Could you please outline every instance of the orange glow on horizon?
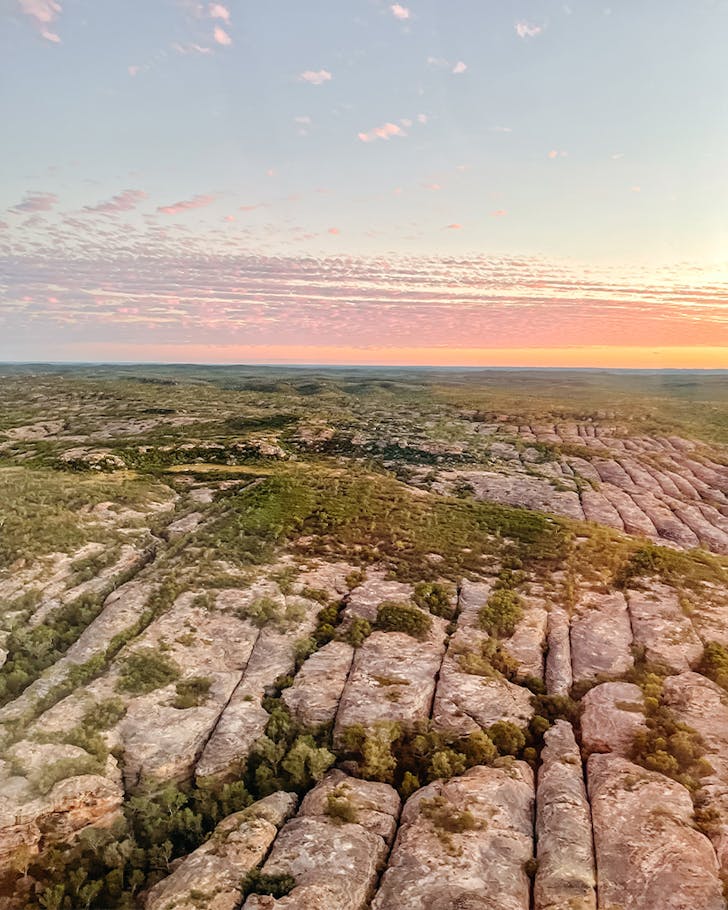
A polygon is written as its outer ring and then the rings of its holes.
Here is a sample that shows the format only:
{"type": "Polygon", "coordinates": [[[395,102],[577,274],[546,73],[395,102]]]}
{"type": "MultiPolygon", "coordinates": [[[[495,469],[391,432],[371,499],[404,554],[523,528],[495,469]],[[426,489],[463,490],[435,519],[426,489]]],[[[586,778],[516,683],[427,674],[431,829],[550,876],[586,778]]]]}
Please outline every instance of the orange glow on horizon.
{"type": "Polygon", "coordinates": [[[728,346],[672,346],[666,347],[588,346],[553,348],[472,348],[412,347],[384,348],[378,347],[205,345],[156,344],[152,345],[110,343],[67,345],[65,360],[93,362],[141,362],[297,365],[335,365],[479,367],[521,367],[643,369],[728,369],[728,346]]]}

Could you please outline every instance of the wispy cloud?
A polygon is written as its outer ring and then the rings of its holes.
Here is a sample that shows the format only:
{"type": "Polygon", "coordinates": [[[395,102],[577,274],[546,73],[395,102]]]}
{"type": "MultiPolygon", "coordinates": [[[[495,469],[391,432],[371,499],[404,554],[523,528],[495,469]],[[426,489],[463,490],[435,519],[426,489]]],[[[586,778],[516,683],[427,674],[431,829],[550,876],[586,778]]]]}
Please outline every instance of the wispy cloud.
{"type": "Polygon", "coordinates": [[[366,132],[359,132],[358,135],[359,140],[366,143],[374,141],[378,139],[387,140],[395,136],[401,137],[406,136],[405,131],[398,125],[394,123],[388,122],[381,126],[372,129],[366,132]]]}
{"type": "Polygon", "coordinates": [[[18,0],[19,7],[23,13],[33,19],[42,37],[52,43],[60,43],[61,39],[58,34],[50,29],[50,28],[62,11],[62,5],[54,0],[18,0]]]}
{"type": "Polygon", "coordinates": [[[110,199],[102,202],[94,206],[85,206],[83,211],[88,213],[113,214],[130,211],[136,208],[142,200],[148,197],[144,191],[132,189],[128,189],[114,196],[110,199]]]}
{"type": "Polygon", "coordinates": [[[454,74],[461,74],[465,72],[468,68],[466,64],[462,61],[458,61],[453,67],[451,71],[454,74]]]}
{"type": "Polygon", "coordinates": [[[507,211],[503,209],[498,209],[491,212],[491,216],[494,217],[503,217],[507,215],[507,211]]]}
{"type": "Polygon", "coordinates": [[[314,85],[320,85],[333,79],[333,77],[331,72],[325,69],[321,69],[317,71],[307,70],[298,75],[299,80],[314,85]]]}
{"type": "Polygon", "coordinates": [[[466,63],[461,60],[458,60],[454,62],[442,57],[428,56],[427,61],[428,66],[438,69],[449,69],[452,74],[458,75],[464,73],[468,68],[466,63]]]}
{"type": "Polygon", "coordinates": [[[228,33],[220,26],[216,26],[213,33],[214,40],[219,44],[223,46],[228,46],[232,44],[232,39],[228,33]]]}
{"type": "Polygon", "coordinates": [[[446,226],[446,229],[451,230],[461,230],[463,226],[459,223],[451,223],[446,226]]]}
{"type": "Polygon", "coordinates": [[[228,23],[230,22],[231,15],[229,9],[223,5],[218,3],[211,3],[208,8],[208,13],[210,17],[220,19],[228,23]]]}
{"type": "Polygon", "coordinates": [[[216,198],[212,195],[196,195],[190,199],[179,201],[170,205],[158,207],[157,211],[162,214],[171,215],[176,215],[189,210],[205,207],[213,203],[216,198]]]}
{"type": "Polygon", "coordinates": [[[567,157],[568,153],[562,150],[553,149],[548,152],[548,158],[552,160],[561,157],[567,157]]]}
{"type": "Polygon", "coordinates": [[[58,196],[52,193],[36,192],[32,191],[26,193],[22,201],[10,209],[15,212],[42,212],[51,211],[58,202],[58,196]]]}
{"type": "Polygon", "coordinates": [[[517,34],[522,39],[535,37],[543,32],[543,26],[533,24],[521,19],[522,21],[517,22],[514,27],[517,34]]]}
{"type": "Polygon", "coordinates": [[[403,21],[409,19],[411,15],[409,8],[399,4],[393,4],[390,6],[390,10],[393,16],[398,19],[403,21]]]}
{"type": "Polygon", "coordinates": [[[172,46],[177,53],[185,55],[190,54],[202,54],[206,55],[212,53],[212,48],[193,43],[186,44],[174,43],[172,46]]]}

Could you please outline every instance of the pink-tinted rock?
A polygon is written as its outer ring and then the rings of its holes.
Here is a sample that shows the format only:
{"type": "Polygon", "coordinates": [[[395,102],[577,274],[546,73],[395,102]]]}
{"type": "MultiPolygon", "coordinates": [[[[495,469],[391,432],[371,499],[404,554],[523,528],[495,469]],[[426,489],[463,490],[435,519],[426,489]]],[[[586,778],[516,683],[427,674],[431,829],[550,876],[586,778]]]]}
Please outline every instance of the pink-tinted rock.
{"type": "Polygon", "coordinates": [[[591,815],[585,787],[580,753],[570,724],[560,720],[545,734],[538,777],[536,826],[538,867],[534,887],[534,910],[596,910],[595,877],[591,815]]]}
{"type": "Polygon", "coordinates": [[[688,618],[683,612],[675,590],[657,582],[650,582],[648,590],[628,591],[627,598],[635,644],[642,646],[647,660],[665,667],[670,671],[679,673],[695,666],[702,655],[703,647],[688,618]]]}
{"type": "Polygon", "coordinates": [[[533,852],[533,773],[523,762],[515,762],[507,768],[474,767],[462,776],[446,781],[437,781],[418,791],[409,799],[403,811],[400,829],[378,892],[372,904],[373,910],[528,910],[530,903],[530,885],[525,866],[533,852]],[[469,825],[455,825],[455,830],[446,830],[439,818],[470,819],[469,825]]]}
{"type": "Polygon", "coordinates": [[[593,594],[587,596],[578,606],[577,614],[571,620],[571,651],[573,676],[575,681],[589,680],[604,676],[624,675],[633,665],[632,647],[632,633],[626,601],[622,594],[593,594]]]}
{"type": "Polygon", "coordinates": [[[694,828],[693,807],[689,792],[680,784],[660,774],[648,771],[618,756],[593,754],[588,761],[588,788],[591,805],[598,876],[597,886],[599,910],[658,910],[725,910],[716,856],[709,839],[694,828]]]}
{"type": "Polygon", "coordinates": [[[625,682],[607,682],[591,688],[582,699],[581,732],[582,746],[586,753],[599,752],[612,752],[629,758],[635,735],[640,731],[645,730],[644,702],[642,690],[636,685],[625,682]]]}

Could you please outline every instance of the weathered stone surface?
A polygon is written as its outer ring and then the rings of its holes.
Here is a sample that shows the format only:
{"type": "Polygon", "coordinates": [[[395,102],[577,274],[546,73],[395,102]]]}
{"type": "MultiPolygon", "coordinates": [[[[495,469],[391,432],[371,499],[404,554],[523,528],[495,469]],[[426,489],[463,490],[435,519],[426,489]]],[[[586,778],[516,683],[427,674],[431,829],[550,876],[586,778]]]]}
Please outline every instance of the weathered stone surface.
{"type": "Polygon", "coordinates": [[[386,578],[385,570],[370,570],[364,582],[351,591],[343,612],[342,623],[345,627],[356,616],[367,620],[372,624],[376,618],[378,607],[385,601],[391,600],[399,602],[406,602],[410,600],[413,592],[412,585],[407,584],[386,578]]]}
{"type": "Polygon", "coordinates": [[[338,770],[331,770],[319,784],[305,796],[301,806],[300,815],[327,816],[328,800],[330,795],[345,799],[354,810],[357,823],[381,837],[390,845],[393,839],[400,810],[400,799],[396,791],[387,784],[354,778],[338,770]]]}
{"type": "Polygon", "coordinates": [[[603,524],[620,530],[624,530],[624,524],[618,511],[602,493],[589,489],[584,489],[581,494],[581,504],[587,521],[603,524]]]}
{"type": "Polygon", "coordinates": [[[29,686],[20,696],[0,710],[0,723],[19,718],[31,707],[36,700],[44,696],[62,680],[73,666],[83,663],[106,648],[114,637],[131,627],[142,611],[155,586],[145,569],[141,576],[123,585],[107,597],[101,612],[82,633],[62,658],[55,663],[37,680],[29,686]]]}
{"type": "Polygon", "coordinates": [[[239,683],[260,631],[249,622],[229,613],[193,606],[193,593],[184,593],[170,610],[154,621],[140,638],[122,653],[111,675],[115,678],[126,654],[141,648],[157,649],[163,641],[167,648],[166,654],[182,671],[181,678],[201,677],[210,681],[210,690],[200,705],[181,709],[174,707],[176,683],[130,700],[126,714],[120,724],[118,732],[124,751],[124,777],[127,788],[134,788],[144,781],[181,781],[191,777],[196,763],[221,713],[239,683]]]}
{"type": "Polygon", "coordinates": [[[607,682],[594,687],[582,697],[581,733],[582,745],[586,753],[599,752],[612,752],[628,758],[636,732],[646,729],[644,713],[644,701],[642,691],[637,685],[625,682],[607,682]]]}
{"type": "Polygon", "coordinates": [[[283,691],[282,696],[292,715],[299,723],[308,728],[316,728],[334,721],[342,692],[345,686],[354,655],[354,650],[349,644],[339,641],[331,641],[305,661],[295,678],[293,685],[283,691]]]}
{"type": "Polygon", "coordinates": [[[405,727],[429,717],[435,688],[436,676],[440,668],[444,648],[443,637],[444,621],[434,620],[432,637],[425,641],[420,641],[404,633],[394,632],[374,632],[356,652],[350,674],[341,698],[334,728],[334,741],[339,742],[347,727],[357,723],[369,728],[381,721],[399,722],[405,727]]]}
{"type": "Polygon", "coordinates": [[[524,867],[533,852],[533,773],[525,763],[515,762],[506,768],[474,767],[461,777],[435,782],[415,793],[404,807],[401,823],[387,869],[372,905],[372,910],[512,910],[528,910],[530,902],[530,883],[524,867]],[[436,826],[432,811],[434,799],[443,802],[440,811],[455,819],[469,813],[473,823],[461,831],[446,831],[436,826]]]}
{"type": "Polygon", "coordinates": [[[573,681],[571,658],[570,629],[570,620],[566,611],[557,607],[549,611],[547,623],[548,637],[548,647],[546,659],[545,679],[547,694],[565,696],[569,694],[573,681]]]}
{"type": "Polygon", "coordinates": [[[72,764],[67,765],[68,776],[54,784],[46,794],[39,795],[26,776],[21,776],[14,772],[14,766],[22,766],[33,779],[46,768],[52,769],[57,761],[77,762],[85,756],[83,750],[66,745],[19,742],[12,748],[13,768],[8,762],[0,761],[0,872],[10,868],[23,869],[27,860],[52,844],[67,841],[86,827],[107,828],[120,818],[124,794],[121,784],[121,775],[114,759],[110,756],[102,773],[74,773],[72,764]]]}
{"type": "Polygon", "coordinates": [[[541,757],[542,763],[538,772],[536,827],[538,867],[534,887],[534,910],[596,910],[595,871],[591,815],[584,782],[581,757],[569,722],[559,720],[546,732],[541,757]]]}
{"type": "Polygon", "coordinates": [[[701,779],[701,795],[710,814],[714,816],[710,823],[709,834],[724,874],[728,872],[728,694],[718,686],[698,673],[686,672],[666,679],[663,686],[663,698],[666,705],[674,712],[678,719],[700,733],[706,752],[705,756],[711,768],[701,779]]]}
{"type": "Polygon", "coordinates": [[[165,536],[170,540],[174,540],[187,534],[191,533],[199,527],[204,518],[204,514],[197,511],[193,511],[171,523],[165,529],[165,536]]]}
{"type": "Polygon", "coordinates": [[[475,498],[548,512],[552,512],[583,521],[584,515],[577,492],[559,490],[546,478],[535,477],[524,473],[510,474],[481,471],[483,472],[458,472],[458,476],[470,483],[475,491],[475,498]]]}
{"type": "Polygon", "coordinates": [[[257,639],[242,678],[232,694],[209,739],[196,766],[195,773],[197,778],[214,777],[222,779],[234,772],[238,766],[244,763],[255,741],[263,735],[269,716],[261,704],[266,689],[278,676],[290,673],[295,663],[295,642],[313,631],[318,605],[312,605],[303,622],[286,632],[269,627],[263,629],[257,639]]]}
{"type": "Polygon", "coordinates": [[[523,617],[519,622],[513,635],[504,641],[503,645],[507,651],[516,661],[518,665],[519,678],[524,677],[531,677],[544,680],[544,655],[546,644],[546,635],[548,615],[547,611],[527,598],[523,617]]]}
{"type": "Polygon", "coordinates": [[[661,910],[723,910],[724,906],[716,856],[709,840],[693,827],[693,807],[689,792],[679,784],[660,774],[648,771],[618,756],[594,754],[588,759],[588,787],[592,811],[600,909],[661,910]]]}
{"type": "Polygon", "coordinates": [[[681,609],[677,593],[674,589],[657,582],[651,582],[648,591],[628,591],[627,599],[635,644],[643,646],[647,660],[660,665],[675,673],[689,670],[697,664],[702,654],[703,647],[688,618],[681,609]]]}
{"type": "Polygon", "coordinates": [[[245,910],[362,910],[369,899],[388,852],[388,844],[375,830],[381,828],[381,815],[389,808],[399,811],[399,799],[395,791],[386,785],[361,781],[350,781],[349,785],[356,796],[351,798],[365,806],[379,802],[383,812],[372,813],[367,809],[357,813],[357,822],[345,822],[328,816],[326,795],[331,792],[332,786],[341,788],[347,782],[327,777],[307,798],[299,815],[284,826],[262,870],[264,874],[273,875],[288,874],[295,879],[295,887],[287,896],[277,899],[267,896],[250,895],[243,906],[245,910]]]}
{"type": "Polygon", "coordinates": [[[147,894],[144,904],[146,910],[200,910],[202,900],[206,910],[236,910],[242,898],[241,885],[245,875],[263,861],[280,828],[295,810],[297,802],[296,794],[277,792],[226,818],[218,825],[208,841],[184,859],[169,876],[157,883],[147,894]]]}
{"type": "Polygon", "coordinates": [[[594,679],[602,675],[623,675],[633,666],[633,658],[631,653],[632,633],[626,601],[622,594],[598,594],[592,593],[579,604],[577,615],[572,618],[571,629],[571,649],[573,677],[575,681],[594,679]]]}

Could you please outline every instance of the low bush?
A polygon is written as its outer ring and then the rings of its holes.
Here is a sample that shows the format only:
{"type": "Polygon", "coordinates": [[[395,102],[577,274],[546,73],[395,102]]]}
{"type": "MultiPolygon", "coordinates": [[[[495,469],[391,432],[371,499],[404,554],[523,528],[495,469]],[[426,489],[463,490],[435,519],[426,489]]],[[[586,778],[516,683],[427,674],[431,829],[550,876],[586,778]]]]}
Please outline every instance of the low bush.
{"type": "Polygon", "coordinates": [[[508,588],[503,588],[494,591],[480,610],[478,614],[478,621],[481,629],[491,635],[499,637],[508,637],[513,634],[518,623],[523,615],[522,601],[516,592],[508,588]]]}
{"type": "Polygon", "coordinates": [[[728,648],[717,642],[709,642],[705,647],[700,663],[697,668],[698,672],[710,679],[722,688],[728,691],[728,648]]]}
{"type": "Polygon", "coordinates": [[[121,691],[136,695],[145,694],[167,685],[179,678],[180,674],[179,667],[169,658],[150,648],[140,648],[129,654],[124,660],[121,673],[117,683],[117,688],[121,691]]]}
{"type": "Polygon", "coordinates": [[[414,587],[413,601],[420,608],[442,618],[451,619],[455,610],[452,602],[454,593],[451,587],[435,582],[420,582],[414,587]]]}
{"type": "Polygon", "coordinates": [[[395,632],[402,632],[420,640],[425,640],[432,627],[432,621],[431,616],[412,604],[390,601],[386,601],[379,605],[377,613],[376,626],[380,631],[395,632]]]}
{"type": "Polygon", "coordinates": [[[199,706],[204,703],[208,695],[213,680],[206,677],[195,676],[180,680],[176,685],[176,696],[172,702],[173,707],[180,709],[185,709],[199,706]]]}

